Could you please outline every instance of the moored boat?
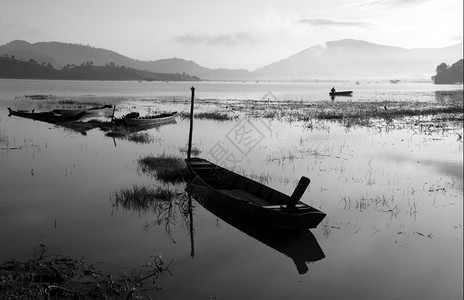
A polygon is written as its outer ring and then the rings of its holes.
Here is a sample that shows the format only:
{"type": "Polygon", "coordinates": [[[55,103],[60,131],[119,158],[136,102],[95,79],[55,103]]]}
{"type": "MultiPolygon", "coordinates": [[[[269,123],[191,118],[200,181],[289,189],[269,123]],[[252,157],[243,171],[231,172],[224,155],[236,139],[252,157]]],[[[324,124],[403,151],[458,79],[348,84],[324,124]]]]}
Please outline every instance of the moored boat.
{"type": "Polygon", "coordinates": [[[315,228],[325,218],[326,214],[319,210],[309,205],[299,201],[307,186],[310,180],[303,176],[291,197],[255,181],[216,165],[204,159],[198,158],[190,158],[185,161],[193,175],[193,178],[187,187],[188,192],[200,203],[204,203],[210,201],[246,216],[256,222],[270,226],[295,230],[302,229],[315,228]]]}
{"type": "Polygon", "coordinates": [[[15,111],[8,107],[9,115],[13,115],[26,118],[53,123],[59,123],[66,122],[75,121],[83,117],[86,113],[87,112],[81,112],[77,114],[71,115],[65,115],[57,114],[52,111],[48,112],[32,112],[18,111],[20,110],[15,111]]]}
{"type": "Polygon", "coordinates": [[[353,92],[354,91],[339,91],[337,92],[329,92],[329,95],[332,96],[351,96],[353,92]]]}
{"type": "Polygon", "coordinates": [[[88,116],[102,115],[106,113],[111,113],[111,109],[114,107],[111,105],[104,105],[102,106],[98,106],[87,109],[57,109],[53,110],[54,113],[64,115],[76,115],[81,113],[85,112],[87,117],[88,116]]]}
{"type": "Polygon", "coordinates": [[[172,122],[175,118],[177,114],[177,112],[170,112],[172,113],[167,113],[156,115],[155,115],[140,117],[138,113],[131,113],[122,117],[121,122],[128,126],[141,126],[161,124],[172,122]]]}

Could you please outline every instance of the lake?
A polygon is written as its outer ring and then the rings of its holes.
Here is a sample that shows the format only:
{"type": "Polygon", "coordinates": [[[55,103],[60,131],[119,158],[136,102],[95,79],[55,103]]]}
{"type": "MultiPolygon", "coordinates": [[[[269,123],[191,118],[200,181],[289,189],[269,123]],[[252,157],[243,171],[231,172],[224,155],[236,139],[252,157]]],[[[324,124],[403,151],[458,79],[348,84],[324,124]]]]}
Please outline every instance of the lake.
{"type": "Polygon", "coordinates": [[[230,101],[230,113],[234,112],[233,101],[260,100],[315,102],[331,100],[327,94],[333,85],[339,90],[354,90],[353,97],[338,98],[334,101],[397,101],[446,102],[448,95],[460,90],[462,99],[462,85],[435,85],[423,82],[368,82],[116,82],[13,80],[0,80],[0,262],[10,259],[25,260],[40,253],[40,244],[46,244],[47,251],[86,260],[105,272],[122,274],[149,260],[154,251],[160,255],[172,274],[163,273],[156,282],[160,289],[149,290],[153,298],[168,299],[463,299],[463,154],[462,127],[449,130],[420,131],[412,126],[380,127],[346,126],[333,122],[292,122],[278,119],[238,117],[228,121],[195,119],[193,145],[203,157],[290,195],[301,176],[310,177],[311,183],[301,200],[325,212],[327,216],[318,227],[294,237],[269,230],[258,230],[240,218],[232,217],[222,210],[207,209],[195,201],[192,216],[185,215],[177,205],[170,207],[168,223],[159,217],[165,213],[159,209],[134,207],[120,204],[115,200],[115,192],[140,186],[168,188],[184,198],[185,183],[167,184],[142,171],[137,160],[147,156],[171,155],[185,158],[189,127],[188,119],[177,117],[176,122],[144,131],[150,138],[148,144],[107,136],[97,128],[84,134],[55,125],[8,115],[7,107],[42,110],[58,107],[70,107],[89,102],[117,104],[116,117],[134,110],[142,114],[161,111],[189,112],[190,87],[196,86],[196,111],[209,111],[218,108],[211,100],[230,101]],[[253,143],[244,144],[237,140],[237,128],[244,128],[251,133],[253,143]],[[30,95],[48,95],[44,100],[30,99],[30,95]]]}

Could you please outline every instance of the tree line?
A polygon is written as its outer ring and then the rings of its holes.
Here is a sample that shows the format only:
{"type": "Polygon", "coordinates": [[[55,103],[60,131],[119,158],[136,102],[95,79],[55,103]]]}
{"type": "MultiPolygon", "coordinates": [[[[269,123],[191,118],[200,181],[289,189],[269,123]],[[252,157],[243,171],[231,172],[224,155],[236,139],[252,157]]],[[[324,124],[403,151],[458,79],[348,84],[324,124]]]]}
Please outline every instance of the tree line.
{"type": "Polygon", "coordinates": [[[463,59],[462,59],[450,66],[449,67],[446,63],[442,63],[436,67],[436,75],[432,77],[432,81],[433,80],[435,84],[446,84],[463,83],[463,59]]]}
{"type": "Polygon", "coordinates": [[[19,60],[13,55],[0,56],[0,78],[37,79],[51,79],[74,80],[127,80],[150,81],[197,81],[201,78],[184,73],[183,74],[161,73],[157,73],[130,68],[125,66],[119,66],[112,62],[105,64],[105,66],[95,66],[92,60],[83,62],[79,65],[71,64],[64,65],[61,70],[55,69],[52,64],[43,62],[40,64],[32,58],[27,61],[19,60]]]}

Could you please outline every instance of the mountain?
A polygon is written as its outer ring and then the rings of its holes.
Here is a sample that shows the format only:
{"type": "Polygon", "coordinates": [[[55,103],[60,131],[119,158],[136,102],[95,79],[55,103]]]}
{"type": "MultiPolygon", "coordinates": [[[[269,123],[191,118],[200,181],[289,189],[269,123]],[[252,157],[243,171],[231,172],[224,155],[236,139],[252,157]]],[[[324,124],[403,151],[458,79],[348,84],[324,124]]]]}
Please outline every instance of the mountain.
{"type": "Polygon", "coordinates": [[[46,64],[50,63],[53,67],[60,69],[67,65],[79,65],[90,60],[95,66],[103,66],[112,62],[116,65],[158,73],[185,73],[205,79],[235,79],[246,78],[249,74],[248,70],[240,69],[236,70],[220,69],[211,69],[203,67],[193,62],[178,58],[164,59],[152,61],[144,61],[136,60],[106,49],[96,48],[86,45],[73,44],[56,42],[40,42],[32,44],[24,41],[17,40],[6,44],[0,47],[0,55],[13,55],[17,58],[27,61],[33,59],[40,63],[45,62],[46,64]]]}
{"type": "Polygon", "coordinates": [[[409,49],[380,45],[351,39],[328,42],[311,47],[285,59],[256,70],[252,73],[254,78],[263,79],[321,79],[328,78],[332,79],[361,78],[430,78],[437,65],[444,61],[455,61],[462,58],[462,44],[438,49],[409,49]]]}
{"type": "Polygon", "coordinates": [[[185,74],[161,73],[156,73],[129,68],[122,66],[117,66],[112,63],[102,66],[95,66],[89,61],[78,66],[74,65],[67,65],[60,70],[54,69],[51,63],[45,64],[39,64],[33,59],[26,61],[20,60],[13,56],[0,56],[0,78],[31,79],[50,79],[73,80],[126,80],[149,81],[198,81],[199,78],[185,74]]]}
{"type": "Polygon", "coordinates": [[[263,67],[251,72],[243,69],[213,69],[202,67],[194,62],[178,58],[163,59],[151,61],[136,60],[106,49],[96,48],[86,45],[71,44],[56,42],[40,42],[32,44],[24,41],[13,41],[0,47],[0,55],[7,55],[28,61],[32,58],[40,64],[44,62],[58,69],[71,65],[78,65],[90,61],[96,66],[104,66],[111,63],[129,68],[157,73],[176,73],[197,76],[202,79],[229,80],[254,80],[258,79],[269,80],[324,79],[359,79],[366,78],[373,79],[377,78],[390,79],[430,79],[438,65],[443,62],[448,63],[454,62],[462,58],[462,43],[449,47],[433,49],[408,49],[382,45],[350,39],[332,41],[313,46],[287,58],[263,67]]]}

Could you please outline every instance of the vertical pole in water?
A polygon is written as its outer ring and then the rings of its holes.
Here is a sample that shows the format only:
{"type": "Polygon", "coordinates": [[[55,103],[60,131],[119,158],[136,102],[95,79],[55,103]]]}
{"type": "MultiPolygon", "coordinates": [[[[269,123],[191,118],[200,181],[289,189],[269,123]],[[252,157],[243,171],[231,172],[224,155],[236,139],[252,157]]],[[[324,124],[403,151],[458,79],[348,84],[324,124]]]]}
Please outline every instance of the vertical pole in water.
{"type": "Polygon", "coordinates": [[[116,105],[114,105],[113,108],[111,119],[111,123],[115,122],[114,121],[114,116],[116,105]]]}
{"type": "MultiPolygon", "coordinates": [[[[195,88],[192,85],[191,90],[191,100],[190,121],[189,140],[188,144],[187,159],[190,159],[191,155],[192,142],[193,126],[194,101],[195,88]]],[[[191,257],[194,257],[195,253],[194,248],[194,239],[193,235],[194,231],[193,224],[193,213],[192,198],[190,194],[189,194],[188,198],[189,202],[189,207],[190,227],[191,249],[191,254],[190,252],[191,257]]]]}
{"type": "Polygon", "coordinates": [[[191,90],[191,102],[190,119],[190,123],[189,138],[187,155],[187,159],[190,159],[191,155],[192,140],[193,126],[193,119],[194,103],[194,99],[195,89],[192,85],[191,90]]]}

